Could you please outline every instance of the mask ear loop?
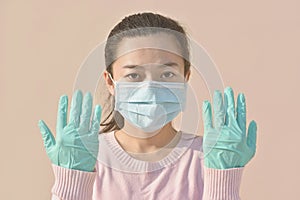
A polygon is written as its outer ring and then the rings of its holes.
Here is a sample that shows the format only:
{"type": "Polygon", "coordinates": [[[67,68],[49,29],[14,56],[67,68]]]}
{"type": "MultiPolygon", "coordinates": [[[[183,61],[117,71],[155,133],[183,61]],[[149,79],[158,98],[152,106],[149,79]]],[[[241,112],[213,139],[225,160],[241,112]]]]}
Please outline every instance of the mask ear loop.
{"type": "Polygon", "coordinates": [[[113,79],[110,72],[109,74],[108,72],[108,75],[112,81],[115,86],[116,84],[116,83],[113,79]]]}
{"type": "MultiPolygon", "coordinates": [[[[112,103],[113,106],[114,104],[114,110],[113,110],[114,112],[113,117],[118,127],[121,129],[124,127],[124,119],[122,115],[116,110],[116,102],[115,98],[117,97],[114,97],[112,103]]],[[[108,75],[112,81],[116,88],[116,81],[114,81],[111,75],[111,73],[108,73],[108,75]]]]}

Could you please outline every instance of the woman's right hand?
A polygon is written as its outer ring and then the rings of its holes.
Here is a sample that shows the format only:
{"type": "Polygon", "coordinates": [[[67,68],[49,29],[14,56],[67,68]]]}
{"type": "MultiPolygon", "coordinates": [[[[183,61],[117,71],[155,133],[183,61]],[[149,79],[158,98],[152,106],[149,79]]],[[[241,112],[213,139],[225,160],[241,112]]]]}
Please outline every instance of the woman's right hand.
{"type": "Polygon", "coordinates": [[[44,141],[44,145],[48,156],[53,164],[66,168],[90,172],[94,171],[98,153],[99,142],[98,137],[98,133],[100,126],[100,122],[102,110],[100,105],[96,105],[93,115],[91,124],[90,120],[92,113],[92,96],[90,92],[86,92],[84,99],[81,90],[76,90],[73,95],[71,104],[69,120],[67,125],[68,97],[64,95],[60,97],[58,108],[56,130],[56,139],[53,135],[43,120],[39,120],[38,124],[44,141]]]}

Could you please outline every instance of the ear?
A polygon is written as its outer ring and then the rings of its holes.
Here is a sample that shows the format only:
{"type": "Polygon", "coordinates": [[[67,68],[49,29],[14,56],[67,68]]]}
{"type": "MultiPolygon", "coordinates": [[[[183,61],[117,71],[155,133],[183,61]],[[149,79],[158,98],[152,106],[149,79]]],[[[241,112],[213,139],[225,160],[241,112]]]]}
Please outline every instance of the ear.
{"type": "Polygon", "coordinates": [[[114,96],[115,95],[114,92],[114,84],[112,80],[111,79],[108,74],[110,73],[106,70],[105,70],[103,74],[103,77],[105,81],[107,88],[110,93],[110,94],[114,96]]]}

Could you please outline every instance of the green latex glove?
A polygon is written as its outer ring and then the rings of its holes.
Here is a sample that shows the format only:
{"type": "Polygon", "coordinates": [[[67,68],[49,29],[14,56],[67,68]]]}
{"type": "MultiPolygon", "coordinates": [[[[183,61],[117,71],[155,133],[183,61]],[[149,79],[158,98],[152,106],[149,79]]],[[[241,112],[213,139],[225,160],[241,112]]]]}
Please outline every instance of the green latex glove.
{"type": "Polygon", "coordinates": [[[203,143],[204,163],[207,168],[223,169],[241,167],[245,166],[255,154],[256,150],[256,133],[257,129],[256,122],[252,120],[249,125],[248,129],[248,133],[246,136],[246,106],[244,94],[240,93],[237,99],[237,108],[235,109],[234,95],[231,87],[227,87],[224,92],[224,102],[223,104],[222,93],[217,90],[214,93],[213,101],[214,109],[214,125],[212,122],[212,115],[211,104],[207,100],[203,102],[203,112],[204,130],[203,143]]]}
{"type": "Polygon", "coordinates": [[[56,140],[43,120],[39,120],[38,124],[42,135],[46,152],[52,163],[65,168],[73,169],[90,172],[94,171],[99,148],[98,133],[100,127],[101,109],[99,105],[96,106],[92,118],[92,122],[90,122],[92,111],[92,96],[88,91],[83,99],[82,91],[76,90],[73,95],[70,111],[69,122],[67,125],[68,99],[66,95],[60,97],[58,108],[56,130],[56,140]]]}

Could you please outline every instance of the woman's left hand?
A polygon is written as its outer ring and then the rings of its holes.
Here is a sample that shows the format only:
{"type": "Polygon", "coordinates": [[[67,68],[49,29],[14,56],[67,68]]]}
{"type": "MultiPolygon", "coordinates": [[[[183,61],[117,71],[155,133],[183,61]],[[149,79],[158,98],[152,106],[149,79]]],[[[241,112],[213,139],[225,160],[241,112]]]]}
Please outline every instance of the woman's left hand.
{"type": "Polygon", "coordinates": [[[214,93],[213,101],[214,109],[214,125],[212,122],[212,115],[211,104],[207,100],[203,102],[203,112],[204,130],[203,143],[204,163],[207,168],[223,169],[241,167],[245,166],[252,158],[255,154],[256,150],[256,138],[257,126],[254,120],[251,121],[248,128],[248,134],[246,134],[246,106],[244,94],[240,93],[237,99],[237,108],[235,108],[234,96],[232,88],[227,87],[224,92],[224,104],[223,102],[222,93],[217,90],[214,93]]]}

